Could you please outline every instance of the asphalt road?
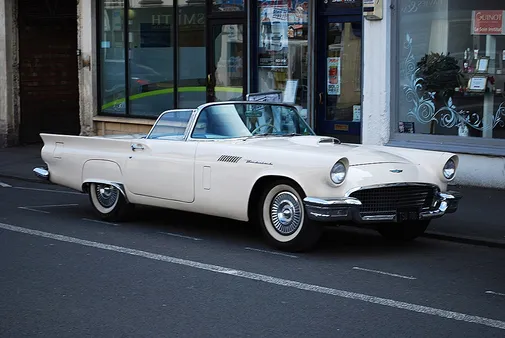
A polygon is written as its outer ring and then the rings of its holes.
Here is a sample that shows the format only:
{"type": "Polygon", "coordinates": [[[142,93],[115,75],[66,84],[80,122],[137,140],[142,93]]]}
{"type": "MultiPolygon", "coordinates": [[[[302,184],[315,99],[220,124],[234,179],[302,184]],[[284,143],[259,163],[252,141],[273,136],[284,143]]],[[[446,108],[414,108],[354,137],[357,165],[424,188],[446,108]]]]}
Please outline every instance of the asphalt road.
{"type": "Polygon", "coordinates": [[[114,224],[97,221],[91,210],[87,196],[51,185],[3,180],[0,184],[0,337],[78,337],[82,336],[117,337],[421,337],[505,337],[505,250],[426,239],[403,245],[392,245],[373,232],[336,229],[329,229],[315,251],[302,254],[290,254],[274,251],[265,245],[259,233],[238,222],[151,208],[138,208],[129,223],[114,224]]]}

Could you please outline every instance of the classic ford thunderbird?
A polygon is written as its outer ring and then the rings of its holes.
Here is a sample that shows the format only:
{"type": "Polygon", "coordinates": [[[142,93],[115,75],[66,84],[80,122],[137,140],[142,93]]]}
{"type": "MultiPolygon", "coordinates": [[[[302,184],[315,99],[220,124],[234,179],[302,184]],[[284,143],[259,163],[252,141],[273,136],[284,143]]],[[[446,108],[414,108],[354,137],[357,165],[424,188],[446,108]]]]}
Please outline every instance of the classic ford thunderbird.
{"type": "Polygon", "coordinates": [[[105,220],[121,221],[135,205],[148,205],[228,218],[259,225],[268,241],[278,249],[293,251],[309,250],[319,240],[324,225],[347,225],[371,227],[387,238],[395,240],[411,240],[423,234],[431,220],[456,211],[461,194],[447,190],[448,183],[455,178],[459,158],[455,154],[381,146],[343,144],[336,138],[316,135],[293,106],[277,103],[236,101],[204,104],[195,109],[167,110],[160,115],[147,135],[76,136],[49,134],[41,134],[44,144],[40,154],[47,167],[33,168],[36,175],[53,183],[89,194],[91,204],[98,215],[105,220]]]}

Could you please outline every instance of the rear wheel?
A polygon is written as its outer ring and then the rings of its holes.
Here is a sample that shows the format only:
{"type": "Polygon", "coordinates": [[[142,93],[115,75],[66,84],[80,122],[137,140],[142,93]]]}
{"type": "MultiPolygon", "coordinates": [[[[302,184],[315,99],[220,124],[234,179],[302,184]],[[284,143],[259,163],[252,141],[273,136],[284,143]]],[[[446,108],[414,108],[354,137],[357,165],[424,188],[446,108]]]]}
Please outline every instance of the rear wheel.
{"type": "Polygon", "coordinates": [[[378,231],[382,236],[390,240],[399,241],[411,241],[422,235],[426,230],[430,222],[431,221],[409,221],[411,222],[397,223],[389,223],[379,226],[378,231]]]}
{"type": "Polygon", "coordinates": [[[264,190],[259,200],[258,211],[258,216],[262,231],[268,242],[276,248],[287,251],[303,251],[311,249],[317,242],[321,236],[322,230],[321,226],[307,218],[303,204],[303,193],[299,188],[295,188],[289,181],[278,181],[268,185],[264,190]]]}
{"type": "Polygon", "coordinates": [[[89,187],[89,195],[91,203],[96,214],[102,219],[108,221],[121,221],[126,215],[128,207],[128,204],[119,189],[111,185],[98,183],[91,183],[89,187]]]}

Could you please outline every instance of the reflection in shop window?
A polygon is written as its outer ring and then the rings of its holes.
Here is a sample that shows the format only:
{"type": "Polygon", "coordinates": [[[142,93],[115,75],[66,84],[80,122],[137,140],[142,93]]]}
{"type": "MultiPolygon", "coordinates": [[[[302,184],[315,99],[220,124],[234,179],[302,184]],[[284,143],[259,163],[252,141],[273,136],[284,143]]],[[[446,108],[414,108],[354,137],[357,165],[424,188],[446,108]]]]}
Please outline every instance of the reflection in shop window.
{"type": "Polygon", "coordinates": [[[125,98],[126,94],[125,77],[124,14],[123,1],[101,1],[99,6],[101,32],[99,36],[100,40],[100,68],[101,72],[100,85],[101,92],[100,94],[102,111],[111,114],[125,114],[126,110],[125,98]]]}
{"type": "Polygon", "coordinates": [[[400,86],[397,132],[436,135],[449,135],[473,138],[486,138],[505,139],[505,30],[504,26],[505,5],[502,0],[482,0],[477,2],[468,0],[441,0],[433,2],[421,2],[406,0],[400,0],[399,37],[400,47],[399,82],[400,86]]]}
{"type": "Polygon", "coordinates": [[[302,115],[306,115],[308,87],[308,74],[308,0],[302,1],[289,0],[269,1],[258,1],[259,33],[259,92],[281,91],[285,101],[296,104],[302,112],[302,115]]]}
{"type": "Polygon", "coordinates": [[[245,10],[244,1],[245,0],[214,0],[212,3],[212,10],[216,12],[230,12],[243,11],[245,10]]]}
{"type": "Polygon", "coordinates": [[[193,4],[189,3],[183,4],[179,0],[179,23],[178,28],[179,32],[178,45],[178,108],[194,108],[201,104],[206,102],[206,83],[207,79],[206,60],[205,21],[205,4],[201,2],[193,4]]]}
{"type": "Polygon", "coordinates": [[[174,57],[173,38],[174,34],[173,15],[173,1],[154,1],[136,0],[129,0],[130,11],[128,24],[129,76],[130,89],[129,98],[130,114],[136,116],[157,116],[165,110],[174,108],[174,79],[173,75],[174,57]]]}

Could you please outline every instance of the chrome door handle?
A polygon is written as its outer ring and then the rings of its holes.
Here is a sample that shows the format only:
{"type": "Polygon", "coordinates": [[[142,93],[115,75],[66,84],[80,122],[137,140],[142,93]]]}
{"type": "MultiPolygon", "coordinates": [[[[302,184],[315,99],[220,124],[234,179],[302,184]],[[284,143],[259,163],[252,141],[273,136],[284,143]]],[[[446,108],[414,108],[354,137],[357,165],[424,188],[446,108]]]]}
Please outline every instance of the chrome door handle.
{"type": "Polygon", "coordinates": [[[140,144],[132,144],[131,147],[132,151],[139,150],[144,150],[144,147],[140,144]]]}

